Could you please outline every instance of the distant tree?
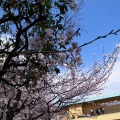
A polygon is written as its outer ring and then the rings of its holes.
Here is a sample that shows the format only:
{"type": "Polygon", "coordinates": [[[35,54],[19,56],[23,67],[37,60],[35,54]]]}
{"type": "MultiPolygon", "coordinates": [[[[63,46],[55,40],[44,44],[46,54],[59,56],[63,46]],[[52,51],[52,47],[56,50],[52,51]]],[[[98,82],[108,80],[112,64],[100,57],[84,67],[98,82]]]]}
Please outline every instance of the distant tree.
{"type": "Polygon", "coordinates": [[[83,97],[101,89],[101,85],[107,80],[115,63],[118,54],[119,46],[117,46],[112,54],[108,56],[106,55],[103,56],[103,65],[99,62],[95,62],[91,70],[87,70],[83,69],[82,59],[80,54],[82,47],[91,43],[101,38],[104,38],[112,34],[117,34],[120,30],[112,31],[108,34],[97,38],[89,42],[79,46],[77,42],[74,42],[74,36],[79,35],[80,30],[74,22],[74,17],[79,10],[79,6],[84,3],[80,0],[78,3],[73,0],[8,0],[1,0],[0,3],[1,16],[0,17],[0,33],[1,37],[0,42],[0,53],[1,57],[0,72],[0,119],[3,120],[49,120],[53,117],[55,113],[60,111],[62,105],[68,103],[72,99],[77,96],[83,97]],[[61,75],[60,73],[61,67],[66,69],[67,72],[61,75]]]}

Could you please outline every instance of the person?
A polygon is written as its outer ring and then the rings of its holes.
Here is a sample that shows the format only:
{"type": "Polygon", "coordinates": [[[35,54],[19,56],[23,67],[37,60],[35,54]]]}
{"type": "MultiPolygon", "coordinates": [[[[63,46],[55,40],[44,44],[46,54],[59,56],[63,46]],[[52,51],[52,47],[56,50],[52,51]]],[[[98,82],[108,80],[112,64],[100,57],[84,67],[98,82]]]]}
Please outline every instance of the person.
{"type": "Polygon", "coordinates": [[[100,107],[101,114],[104,114],[104,108],[102,107],[100,107]]]}
{"type": "Polygon", "coordinates": [[[78,115],[78,118],[83,117],[85,117],[84,113],[83,115],[82,113],[79,117],[78,115]]]}
{"type": "Polygon", "coordinates": [[[94,116],[94,112],[92,108],[90,111],[91,112],[91,116],[94,116]]]}
{"type": "Polygon", "coordinates": [[[97,108],[96,110],[96,114],[99,115],[101,114],[100,111],[101,110],[97,108]]]}
{"type": "Polygon", "coordinates": [[[90,115],[88,111],[85,116],[88,117],[90,117],[90,115]]]}
{"type": "Polygon", "coordinates": [[[72,115],[72,119],[75,119],[75,117],[76,116],[72,115]]]}
{"type": "Polygon", "coordinates": [[[101,115],[101,111],[102,110],[98,109],[99,115],[101,115]]]}

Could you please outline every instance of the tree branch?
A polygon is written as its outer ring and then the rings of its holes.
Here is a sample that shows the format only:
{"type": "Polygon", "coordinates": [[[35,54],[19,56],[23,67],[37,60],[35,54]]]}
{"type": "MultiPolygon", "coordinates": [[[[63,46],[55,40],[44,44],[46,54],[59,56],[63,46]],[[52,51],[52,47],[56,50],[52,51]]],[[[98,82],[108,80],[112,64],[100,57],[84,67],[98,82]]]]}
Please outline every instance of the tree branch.
{"type": "Polygon", "coordinates": [[[117,35],[118,32],[120,32],[120,29],[119,29],[115,31],[113,30],[108,33],[108,34],[101,36],[98,37],[90,41],[79,46],[79,47],[83,47],[96,41],[99,39],[108,37],[110,35],[117,35]]]}

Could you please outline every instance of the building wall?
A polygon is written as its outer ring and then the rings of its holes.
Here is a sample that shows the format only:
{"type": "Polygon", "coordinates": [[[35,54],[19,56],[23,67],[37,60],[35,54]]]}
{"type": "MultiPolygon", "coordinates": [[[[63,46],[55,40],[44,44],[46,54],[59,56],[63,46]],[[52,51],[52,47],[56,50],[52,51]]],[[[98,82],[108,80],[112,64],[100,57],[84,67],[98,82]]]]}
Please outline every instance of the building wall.
{"type": "Polygon", "coordinates": [[[103,105],[104,109],[105,109],[105,113],[110,113],[119,112],[120,110],[120,104],[115,105],[111,105],[107,104],[108,103],[110,103],[116,100],[119,101],[120,101],[120,97],[113,97],[115,98],[110,98],[101,100],[95,101],[91,103],[84,103],[83,106],[83,114],[87,114],[85,113],[90,112],[91,109],[93,109],[95,114],[96,107],[97,108],[101,108],[99,107],[104,103],[105,104],[106,103],[106,105],[103,105]]]}
{"type": "Polygon", "coordinates": [[[114,113],[101,115],[92,117],[84,118],[72,119],[75,120],[120,120],[120,112],[116,113],[114,113]]]}
{"type": "MultiPolygon", "coordinates": [[[[109,98],[101,100],[98,100],[91,103],[91,102],[82,103],[66,106],[65,108],[67,112],[66,116],[62,117],[64,118],[60,120],[72,120],[72,119],[78,120],[111,120],[115,119],[120,120],[120,95],[119,97],[109,98]],[[103,115],[96,115],[96,111],[95,113],[96,108],[100,108],[101,104],[103,104],[104,102],[103,108],[104,106],[105,112],[105,114],[103,115]],[[79,116],[87,113],[90,112],[91,109],[93,109],[95,114],[95,116],[93,116],[86,118],[88,117],[82,118],[78,118],[79,116]],[[75,119],[73,119],[73,117],[74,115],[74,118],[75,119]]],[[[58,120],[59,116],[58,118],[55,120],[58,120]]]]}
{"type": "MultiPolygon", "coordinates": [[[[62,120],[120,120],[120,112],[116,112],[118,113],[113,113],[101,115],[92,117],[80,118],[71,119],[66,116],[61,119],[62,120]]],[[[54,120],[60,120],[58,115],[54,120]]]]}
{"type": "Polygon", "coordinates": [[[73,116],[76,118],[78,118],[79,115],[83,114],[82,105],[83,104],[75,104],[77,105],[72,105],[68,107],[69,109],[69,117],[72,118],[73,118],[73,116]]]}

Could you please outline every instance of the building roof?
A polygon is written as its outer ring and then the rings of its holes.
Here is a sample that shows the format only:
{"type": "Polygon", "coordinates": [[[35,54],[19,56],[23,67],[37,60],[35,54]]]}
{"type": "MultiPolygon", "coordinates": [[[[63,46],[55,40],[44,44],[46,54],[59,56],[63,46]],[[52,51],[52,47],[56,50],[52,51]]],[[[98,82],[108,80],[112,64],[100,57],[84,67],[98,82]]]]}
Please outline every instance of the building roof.
{"type": "Polygon", "coordinates": [[[102,95],[96,96],[98,97],[93,97],[85,98],[77,102],[72,103],[72,102],[68,104],[64,105],[66,106],[75,104],[84,103],[95,101],[100,100],[111,98],[115,97],[119,97],[120,95],[120,93],[114,93],[112,94],[102,95]]]}
{"type": "Polygon", "coordinates": [[[120,93],[112,93],[114,94],[101,95],[100,95],[96,97],[91,97],[87,99],[86,98],[83,102],[82,100],[81,103],[86,102],[95,101],[105,99],[116,97],[120,96],[120,93]]]}

